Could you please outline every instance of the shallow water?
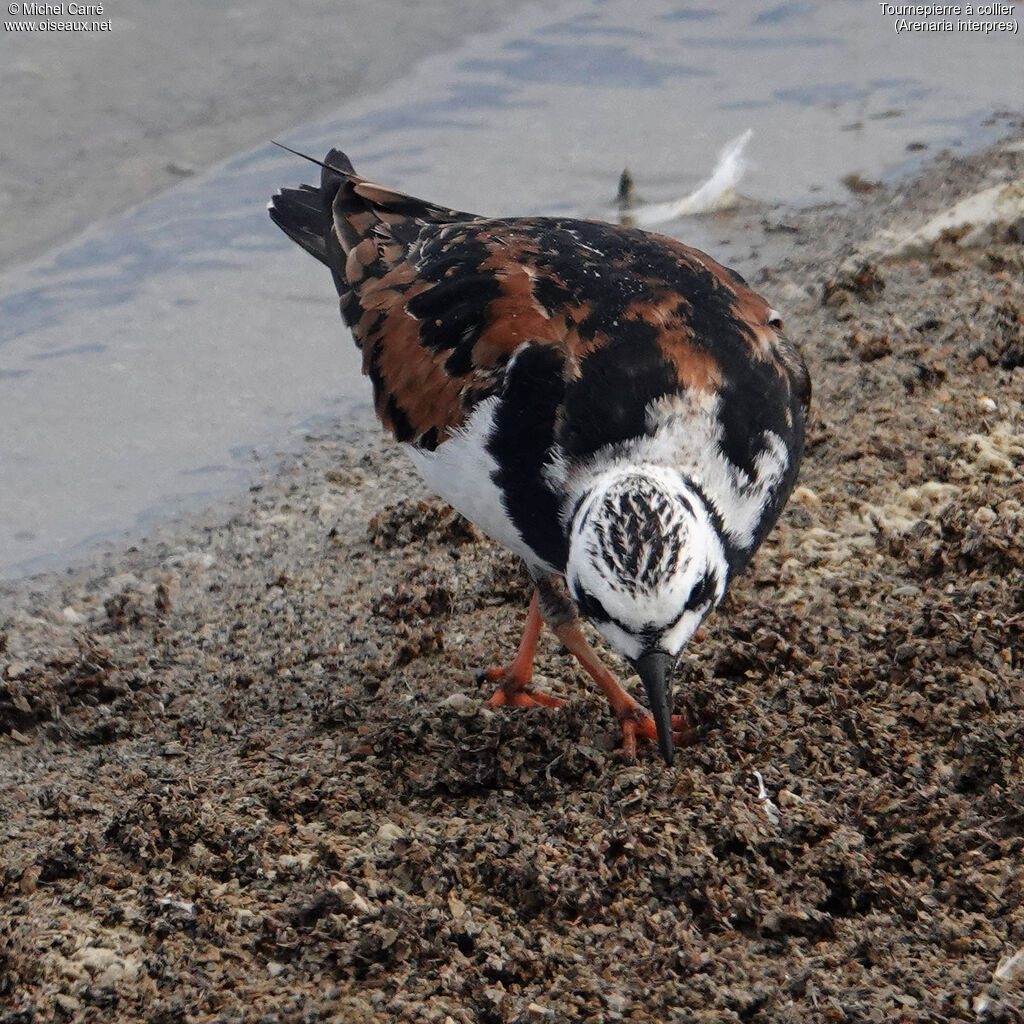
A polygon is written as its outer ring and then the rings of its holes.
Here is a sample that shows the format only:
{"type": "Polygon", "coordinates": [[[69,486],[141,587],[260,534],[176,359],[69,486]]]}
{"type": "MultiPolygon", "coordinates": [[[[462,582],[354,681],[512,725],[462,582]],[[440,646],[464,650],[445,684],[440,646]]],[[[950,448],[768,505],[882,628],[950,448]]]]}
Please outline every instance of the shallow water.
{"type": "MultiPolygon", "coordinates": [[[[618,175],[628,165],[645,200],[667,200],[686,193],[708,174],[720,146],[749,127],[754,129],[742,191],[751,209],[845,200],[844,176],[895,179],[944,146],[971,148],[1001,133],[1004,122],[992,112],[1019,104],[1024,77],[1020,35],[988,36],[941,32],[897,35],[894,18],[862,0],[738,4],[725,11],[656,0],[565,0],[527,8],[512,26],[467,40],[455,53],[422,61],[382,92],[348,100],[331,119],[290,132],[281,140],[320,157],[329,145],[343,145],[361,172],[443,203],[492,214],[561,213],[610,217],[618,175]]],[[[313,417],[329,414],[364,422],[370,417],[355,350],[341,328],[330,277],[271,226],[263,207],[277,186],[316,179],[315,168],[269,145],[231,161],[114,221],[98,225],[63,250],[0,278],[0,577],[23,574],[74,558],[91,539],[129,530],[244,485],[262,456],[296,443],[313,417]]],[[[765,239],[733,217],[703,217],[662,227],[750,273],[772,257],[765,239]]]]}

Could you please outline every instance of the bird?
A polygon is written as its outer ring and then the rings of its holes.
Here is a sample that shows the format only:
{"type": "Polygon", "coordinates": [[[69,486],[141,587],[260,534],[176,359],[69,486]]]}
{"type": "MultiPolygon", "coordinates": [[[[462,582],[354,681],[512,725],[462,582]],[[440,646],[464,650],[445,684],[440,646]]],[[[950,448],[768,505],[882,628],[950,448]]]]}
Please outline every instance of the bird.
{"type": "Polygon", "coordinates": [[[533,661],[544,622],[606,695],[619,726],[623,753],[633,760],[639,742],[654,742],[668,765],[677,746],[696,735],[685,714],[673,714],[673,679],[681,652],[742,570],[778,518],[795,484],[802,456],[812,386],[800,349],[784,335],[782,318],[740,275],[676,239],[630,227],[564,216],[486,217],[427,202],[359,176],[345,153],[332,148],[322,161],[282,146],[320,167],[320,184],[281,188],[267,206],[273,222],[331,271],[342,315],[361,351],[379,421],[405,448],[426,484],[485,534],[523,559],[534,587],[518,651],[507,666],[486,669],[481,678],[498,685],[489,706],[558,706],[563,701],[533,686],[533,661]],[[647,708],[628,693],[581,631],[584,618],[640,677],[647,708]]]}

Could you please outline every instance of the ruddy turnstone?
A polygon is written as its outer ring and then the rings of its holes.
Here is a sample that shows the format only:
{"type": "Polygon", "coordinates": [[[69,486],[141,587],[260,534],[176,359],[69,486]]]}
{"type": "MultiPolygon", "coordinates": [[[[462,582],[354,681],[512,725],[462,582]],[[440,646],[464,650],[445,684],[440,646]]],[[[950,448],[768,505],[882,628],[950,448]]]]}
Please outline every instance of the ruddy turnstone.
{"type": "Polygon", "coordinates": [[[810,392],[808,373],[797,348],[783,336],[781,319],[737,274],[675,239],[594,221],[556,217],[486,218],[425,202],[359,177],[345,154],[332,149],[321,164],[321,185],[282,189],[269,204],[270,217],[285,233],[330,269],[341,299],[341,312],[361,350],[380,421],[403,443],[428,485],[491,537],[522,557],[536,586],[518,652],[510,665],[484,674],[499,686],[490,704],[553,706],[562,702],[532,687],[532,666],[542,618],[603,690],[619,720],[626,754],[634,757],[638,737],[657,741],[667,763],[689,723],[671,711],[672,675],[680,653],[775,522],[797,478],[810,392]],[[625,692],[580,632],[579,613],[639,672],[652,715],[625,692]]]}

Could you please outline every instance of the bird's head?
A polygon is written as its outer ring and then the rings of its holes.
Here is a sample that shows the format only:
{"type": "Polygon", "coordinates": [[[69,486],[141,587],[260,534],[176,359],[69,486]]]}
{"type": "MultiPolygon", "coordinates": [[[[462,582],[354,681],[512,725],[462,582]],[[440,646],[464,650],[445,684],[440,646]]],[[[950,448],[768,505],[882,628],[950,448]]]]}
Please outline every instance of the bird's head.
{"type": "Polygon", "coordinates": [[[679,475],[661,467],[636,467],[607,470],[579,498],[571,516],[566,577],[569,590],[579,609],[611,645],[625,657],[641,676],[658,732],[659,748],[668,763],[672,758],[671,694],[672,678],[679,653],[724,594],[730,570],[720,535],[704,502],[679,475]]]}

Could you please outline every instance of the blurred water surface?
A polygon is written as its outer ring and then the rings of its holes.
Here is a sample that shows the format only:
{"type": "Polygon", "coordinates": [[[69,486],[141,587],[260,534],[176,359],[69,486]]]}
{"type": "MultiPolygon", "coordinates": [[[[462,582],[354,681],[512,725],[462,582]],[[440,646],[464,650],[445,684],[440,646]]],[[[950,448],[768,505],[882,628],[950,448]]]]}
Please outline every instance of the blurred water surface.
{"type": "MultiPolygon", "coordinates": [[[[975,148],[1004,130],[998,111],[1021,102],[1021,35],[899,34],[879,5],[856,0],[752,1],[720,9],[660,0],[554,0],[520,11],[514,25],[466,40],[454,53],[424,59],[377,93],[347,99],[328,120],[297,127],[281,140],[320,157],[331,144],[347,150],[362,173],[442,203],[490,214],[555,213],[608,218],[619,173],[628,165],[645,200],[665,200],[684,195],[708,174],[722,145],[749,127],[754,131],[742,190],[752,210],[846,200],[845,176],[894,180],[943,147],[975,148]]],[[[0,278],[0,577],[16,576],[74,559],[94,539],[143,529],[147,523],[245,485],[262,456],[294,446],[316,418],[331,414],[362,425],[371,419],[357,353],[342,328],[330,277],[275,229],[264,214],[267,198],[279,186],[317,179],[317,169],[269,145],[235,158],[115,220],[96,225],[68,246],[0,278]]],[[[748,219],[705,217],[666,225],[664,230],[710,251],[748,273],[773,255],[748,219]]]]}

